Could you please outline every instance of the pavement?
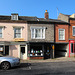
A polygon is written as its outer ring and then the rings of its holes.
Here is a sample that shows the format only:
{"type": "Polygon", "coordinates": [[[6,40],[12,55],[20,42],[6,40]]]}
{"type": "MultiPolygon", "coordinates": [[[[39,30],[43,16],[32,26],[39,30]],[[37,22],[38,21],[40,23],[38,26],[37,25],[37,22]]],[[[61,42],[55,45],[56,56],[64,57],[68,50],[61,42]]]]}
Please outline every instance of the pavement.
{"type": "Polygon", "coordinates": [[[75,61],[75,57],[69,57],[71,58],[67,57],[62,57],[58,58],[51,59],[39,60],[20,60],[21,63],[32,63],[45,62],[57,62],[70,61],[75,61]]]}

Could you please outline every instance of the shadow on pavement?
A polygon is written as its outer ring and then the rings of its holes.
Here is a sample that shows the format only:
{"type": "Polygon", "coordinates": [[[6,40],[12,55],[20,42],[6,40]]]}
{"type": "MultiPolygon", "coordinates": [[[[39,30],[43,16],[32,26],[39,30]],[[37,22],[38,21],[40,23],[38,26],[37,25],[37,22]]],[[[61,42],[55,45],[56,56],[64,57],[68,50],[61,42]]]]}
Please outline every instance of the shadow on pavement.
{"type": "Polygon", "coordinates": [[[19,68],[28,67],[32,65],[29,63],[21,63],[19,67],[21,67],[19,68]]]}

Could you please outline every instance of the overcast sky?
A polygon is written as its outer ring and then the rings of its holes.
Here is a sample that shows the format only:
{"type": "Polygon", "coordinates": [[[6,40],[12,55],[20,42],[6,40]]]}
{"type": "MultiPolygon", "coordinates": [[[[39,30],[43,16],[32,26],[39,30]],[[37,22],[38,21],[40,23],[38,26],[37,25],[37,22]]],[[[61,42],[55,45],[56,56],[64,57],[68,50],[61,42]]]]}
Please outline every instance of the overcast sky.
{"type": "Polygon", "coordinates": [[[36,16],[40,18],[44,18],[45,9],[46,10],[48,10],[49,14],[49,18],[56,19],[59,13],[67,14],[70,15],[74,13],[75,13],[75,0],[0,0],[0,15],[11,15],[11,13],[17,13],[21,16],[36,16]]]}

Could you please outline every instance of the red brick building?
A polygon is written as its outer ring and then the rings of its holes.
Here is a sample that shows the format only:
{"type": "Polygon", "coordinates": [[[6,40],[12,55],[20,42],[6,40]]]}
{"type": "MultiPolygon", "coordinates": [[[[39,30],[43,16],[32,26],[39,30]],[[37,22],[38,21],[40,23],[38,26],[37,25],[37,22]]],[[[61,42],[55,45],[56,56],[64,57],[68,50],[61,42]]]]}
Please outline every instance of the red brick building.
{"type": "MultiPolygon", "coordinates": [[[[58,17],[58,19],[62,20],[69,23],[69,29],[68,27],[69,33],[68,32],[69,38],[68,37],[69,44],[69,48],[68,51],[69,49],[68,54],[69,58],[71,56],[75,56],[75,52],[74,54],[75,50],[75,14],[69,15],[65,15],[60,13],[58,17]]],[[[67,35],[67,34],[66,33],[66,35],[67,35]]]]}
{"type": "Polygon", "coordinates": [[[65,21],[64,25],[63,23],[61,24],[55,24],[55,57],[61,57],[64,56],[62,57],[68,56],[68,48],[69,40],[68,42],[69,36],[69,23],[68,25],[65,21]]]}
{"type": "Polygon", "coordinates": [[[68,43],[69,35],[68,30],[69,32],[69,25],[67,24],[56,24],[55,27],[55,42],[62,43],[68,43]],[[65,31],[65,35],[64,38],[65,36],[64,40],[60,40],[59,37],[59,31],[60,29],[64,29],[65,31]]]}

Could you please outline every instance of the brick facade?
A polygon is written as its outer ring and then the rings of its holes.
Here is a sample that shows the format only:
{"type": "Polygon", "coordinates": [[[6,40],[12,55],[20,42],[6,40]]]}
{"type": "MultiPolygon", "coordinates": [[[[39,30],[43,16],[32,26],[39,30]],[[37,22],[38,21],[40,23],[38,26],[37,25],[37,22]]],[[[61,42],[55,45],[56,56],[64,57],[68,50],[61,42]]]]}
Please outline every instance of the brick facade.
{"type": "Polygon", "coordinates": [[[75,39],[75,35],[74,37],[73,34],[72,26],[75,26],[75,19],[73,20],[70,19],[70,23],[69,30],[69,39],[75,39]]]}
{"type": "Polygon", "coordinates": [[[69,29],[69,25],[61,24],[56,24],[55,27],[55,42],[62,42],[60,43],[68,42],[68,41],[69,37],[68,39],[69,35],[68,31],[69,29]],[[59,34],[58,30],[60,29],[65,29],[65,40],[59,40],[59,34]]]}

